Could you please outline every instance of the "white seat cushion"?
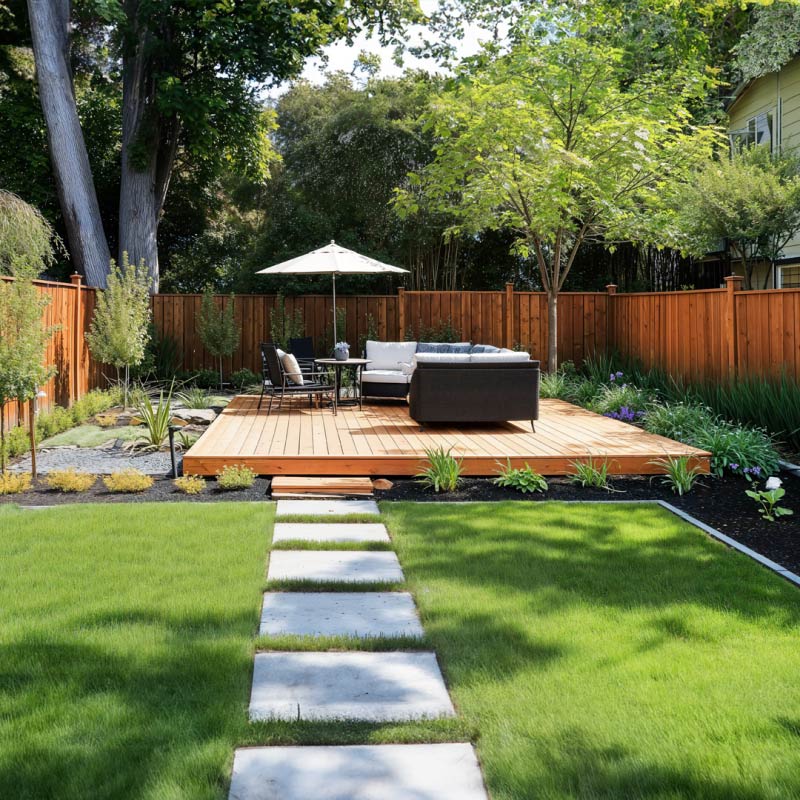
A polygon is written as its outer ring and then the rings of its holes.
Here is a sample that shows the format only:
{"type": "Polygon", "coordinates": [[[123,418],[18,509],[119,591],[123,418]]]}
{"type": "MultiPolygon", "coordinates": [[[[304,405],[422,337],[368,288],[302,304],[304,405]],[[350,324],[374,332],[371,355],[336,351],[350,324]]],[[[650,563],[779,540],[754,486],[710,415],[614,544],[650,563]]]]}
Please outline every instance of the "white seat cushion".
{"type": "Polygon", "coordinates": [[[494,353],[472,354],[469,361],[474,364],[478,363],[513,363],[530,361],[530,355],[526,352],[508,351],[494,353]]]}
{"type": "Polygon", "coordinates": [[[403,363],[409,363],[416,351],[417,342],[379,342],[367,339],[366,346],[366,357],[370,362],[368,366],[370,370],[400,370],[403,363]]]}
{"type": "Polygon", "coordinates": [[[396,370],[384,370],[363,370],[361,374],[363,383],[407,384],[410,382],[410,375],[406,375],[402,371],[396,370]]]}

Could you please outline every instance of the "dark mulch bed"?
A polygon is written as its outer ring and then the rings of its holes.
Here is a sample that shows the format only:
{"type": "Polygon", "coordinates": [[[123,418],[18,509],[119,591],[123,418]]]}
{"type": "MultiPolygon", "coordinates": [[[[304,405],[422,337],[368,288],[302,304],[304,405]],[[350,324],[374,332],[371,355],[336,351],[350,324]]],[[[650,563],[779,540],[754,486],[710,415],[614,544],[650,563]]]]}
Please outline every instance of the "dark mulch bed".
{"type": "Polygon", "coordinates": [[[664,500],[794,572],[800,575],[800,479],[784,472],[780,474],[786,493],[782,506],[794,510],[794,516],[785,517],[773,523],[763,520],[758,513],[756,502],[744,494],[749,484],[741,477],[728,477],[721,479],[706,477],[688,494],[678,498],[656,478],[642,477],[628,477],[613,479],[613,492],[576,486],[562,478],[550,479],[548,493],[525,496],[513,490],[497,487],[488,479],[465,479],[457,492],[437,495],[423,488],[413,479],[397,479],[392,489],[376,493],[380,500],[442,501],[492,501],[512,499],[533,502],[552,500],[620,500],[664,500]]]}
{"type": "Polygon", "coordinates": [[[13,503],[23,506],[31,506],[58,505],[76,503],[121,502],[181,502],[262,501],[268,499],[267,492],[269,485],[269,480],[265,478],[258,478],[250,489],[225,491],[217,488],[215,481],[210,480],[204,492],[197,495],[187,495],[176,490],[170,478],[155,478],[154,485],[147,491],[134,494],[108,492],[100,479],[89,491],[82,493],[64,493],[50,490],[42,479],[35,480],[32,489],[20,495],[0,496],[0,503],[13,503]]]}

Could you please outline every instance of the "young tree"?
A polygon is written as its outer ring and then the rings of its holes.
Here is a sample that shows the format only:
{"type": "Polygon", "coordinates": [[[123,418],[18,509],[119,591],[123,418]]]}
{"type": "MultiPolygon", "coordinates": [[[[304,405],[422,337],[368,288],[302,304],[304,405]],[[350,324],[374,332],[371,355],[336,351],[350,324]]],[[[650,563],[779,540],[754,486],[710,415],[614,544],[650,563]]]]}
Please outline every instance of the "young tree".
{"type": "Polygon", "coordinates": [[[240,339],[240,330],[235,320],[235,302],[233,294],[225,305],[217,306],[211,287],[207,287],[203,295],[200,314],[197,320],[197,331],[206,349],[218,359],[220,389],[223,389],[223,358],[230,356],[235,352],[239,345],[240,339]]]}
{"type": "Polygon", "coordinates": [[[691,126],[689,105],[706,92],[708,78],[703,70],[649,70],[639,76],[631,74],[621,50],[594,34],[583,19],[562,10],[558,16],[535,16],[526,32],[520,25],[517,42],[504,56],[487,52],[431,104],[428,124],[438,141],[435,160],[416,175],[418,190],[397,192],[397,207],[402,214],[415,213],[422,206],[458,215],[453,233],[498,229],[514,231],[516,253],[534,258],[548,301],[548,368],[557,368],[558,297],[583,242],[650,241],[654,235],[652,210],[661,202],[660,188],[666,180],[686,173],[694,162],[706,157],[716,132],[691,126]]]}
{"type": "Polygon", "coordinates": [[[767,288],[768,279],[785,246],[800,230],[800,156],[790,153],[772,154],[766,146],[752,146],[732,153],[721,152],[716,160],[709,160],[687,181],[677,186],[671,203],[673,219],[666,230],[670,232],[670,244],[686,253],[700,257],[718,248],[720,241],[727,240],[729,247],[741,264],[745,289],[755,288],[753,278],[754,266],[760,261],[768,261],[772,267],[765,276],[763,288],[767,288]]]}
{"type": "Polygon", "coordinates": [[[118,378],[123,383],[123,403],[126,408],[128,404],[130,378],[130,367],[140,364],[144,358],[149,335],[148,327],[151,317],[148,271],[142,261],[138,266],[129,261],[127,254],[123,253],[121,267],[112,261],[106,289],[98,292],[95,310],[86,339],[93,355],[100,361],[116,367],[118,378]]]}

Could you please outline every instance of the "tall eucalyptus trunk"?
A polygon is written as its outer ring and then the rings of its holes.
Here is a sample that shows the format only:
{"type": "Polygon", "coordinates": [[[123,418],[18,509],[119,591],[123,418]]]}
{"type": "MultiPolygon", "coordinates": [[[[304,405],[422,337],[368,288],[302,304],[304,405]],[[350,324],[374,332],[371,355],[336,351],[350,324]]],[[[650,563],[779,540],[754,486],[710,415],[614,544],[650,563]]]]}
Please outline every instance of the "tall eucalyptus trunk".
{"type": "Polygon", "coordinates": [[[70,66],[70,0],[27,0],[39,93],[47,130],[49,148],[59,201],[66,228],[70,252],[75,268],[84,275],[89,286],[105,288],[110,265],[110,253],[104,231],[87,151],[78,115],[70,66]]]}

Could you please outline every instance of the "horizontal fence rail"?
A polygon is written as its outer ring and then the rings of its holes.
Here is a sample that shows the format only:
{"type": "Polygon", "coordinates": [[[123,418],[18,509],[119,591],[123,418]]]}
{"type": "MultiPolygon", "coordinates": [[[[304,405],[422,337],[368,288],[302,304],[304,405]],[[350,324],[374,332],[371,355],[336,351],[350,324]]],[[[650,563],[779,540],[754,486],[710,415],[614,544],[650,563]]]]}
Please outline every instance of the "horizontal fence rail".
{"type": "MultiPolygon", "coordinates": [[[[741,291],[741,278],[729,277],[723,289],[670,292],[618,294],[612,285],[606,292],[560,293],[558,301],[558,357],[578,364],[592,356],[616,353],[689,382],[751,376],[800,378],[800,289],[741,291]]],[[[501,291],[459,292],[400,291],[395,295],[338,296],[339,338],[349,342],[353,351],[360,351],[366,338],[385,340],[446,338],[529,350],[532,357],[546,363],[548,347],[547,297],[544,293],[515,291],[510,283],[501,291]]],[[[46,361],[58,370],[45,388],[41,407],[70,404],[91,388],[107,386],[116,371],[93,360],[85,341],[94,310],[97,295],[74,275],[72,283],[37,282],[37,289],[53,298],[44,313],[44,325],[58,326],[47,349],[46,361]]],[[[164,294],[152,297],[153,322],[158,336],[173,339],[181,370],[217,369],[216,359],[206,351],[196,329],[203,296],[164,294]]],[[[233,300],[241,338],[236,352],[222,364],[226,375],[244,368],[260,374],[259,343],[272,340],[272,326],[279,299],[276,295],[236,295],[233,300]]],[[[285,317],[301,317],[303,335],[312,337],[320,356],[332,349],[333,305],[329,294],[285,297],[285,317]]],[[[27,412],[12,402],[2,409],[8,427],[25,420],[27,412]]],[[[215,301],[222,306],[232,301],[228,296],[218,296],[215,301]]]]}

